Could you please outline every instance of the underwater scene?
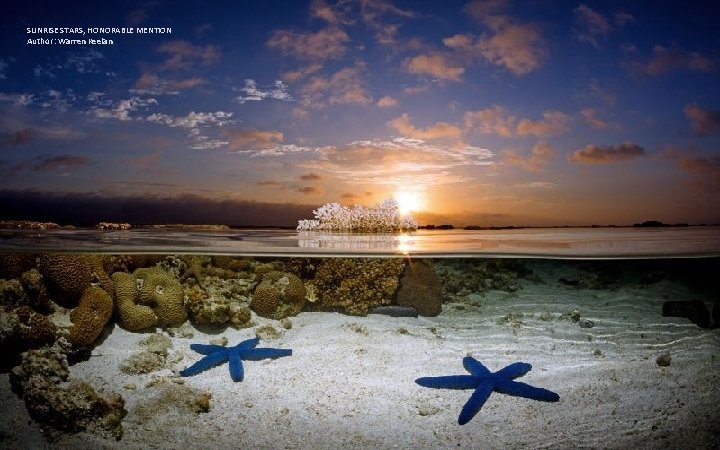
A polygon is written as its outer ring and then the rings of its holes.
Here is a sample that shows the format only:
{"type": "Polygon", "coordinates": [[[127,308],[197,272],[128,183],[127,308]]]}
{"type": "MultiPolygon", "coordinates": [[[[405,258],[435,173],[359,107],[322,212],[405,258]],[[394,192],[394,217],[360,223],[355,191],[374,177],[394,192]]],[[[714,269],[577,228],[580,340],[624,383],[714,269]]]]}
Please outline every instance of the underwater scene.
{"type": "Polygon", "coordinates": [[[625,229],[420,230],[405,234],[312,234],[283,230],[194,229],[80,230],[0,230],[0,344],[2,348],[0,448],[210,448],[631,448],[718,448],[720,409],[720,234],[717,227],[625,229]]]}

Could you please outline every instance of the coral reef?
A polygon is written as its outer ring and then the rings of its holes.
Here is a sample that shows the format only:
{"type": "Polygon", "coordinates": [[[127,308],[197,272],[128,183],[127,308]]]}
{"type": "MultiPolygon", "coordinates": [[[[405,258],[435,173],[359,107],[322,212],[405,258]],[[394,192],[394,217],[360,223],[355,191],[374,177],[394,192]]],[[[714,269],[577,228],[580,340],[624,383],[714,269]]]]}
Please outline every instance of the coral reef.
{"type": "Polygon", "coordinates": [[[416,230],[419,226],[411,216],[401,214],[397,201],[393,198],[389,198],[380,203],[368,208],[358,205],[351,208],[334,203],[328,203],[313,211],[315,219],[307,220],[300,220],[297,227],[297,231],[341,231],[364,232],[391,232],[416,230]]]}
{"type": "Polygon", "coordinates": [[[0,278],[0,307],[10,308],[27,305],[29,304],[29,298],[22,285],[17,279],[9,279],[7,280],[0,278]]]}
{"type": "Polygon", "coordinates": [[[532,273],[519,259],[489,259],[485,260],[473,259],[449,259],[451,260],[438,261],[434,267],[441,280],[444,293],[449,299],[455,300],[459,297],[464,297],[472,293],[479,293],[489,290],[501,290],[507,292],[516,292],[521,288],[517,280],[522,277],[528,277],[532,273]]]}
{"type": "Polygon", "coordinates": [[[276,319],[280,319],[296,315],[302,311],[306,301],[306,289],[301,279],[294,274],[278,271],[271,271],[266,273],[262,276],[262,280],[255,289],[250,307],[260,316],[276,319]]]}
{"type": "Polygon", "coordinates": [[[22,273],[34,267],[35,263],[35,255],[27,253],[18,253],[0,252],[0,278],[8,279],[20,277],[22,273]]]}
{"type": "Polygon", "coordinates": [[[183,323],[187,318],[184,305],[184,295],[182,287],[173,277],[161,268],[157,267],[136,269],[132,275],[121,272],[113,273],[113,280],[115,284],[115,294],[116,308],[121,326],[131,331],[140,331],[156,326],[163,326],[183,323]]]}
{"type": "Polygon", "coordinates": [[[82,347],[89,346],[97,339],[112,316],[113,310],[113,301],[111,296],[104,290],[98,287],[92,286],[86,288],[79,302],[79,306],[71,312],[70,317],[72,324],[69,329],[68,341],[75,347],[82,347]]]}
{"type": "Polygon", "coordinates": [[[42,276],[38,270],[34,268],[23,273],[21,277],[21,282],[29,300],[29,305],[38,312],[47,313],[52,312],[52,304],[51,299],[46,287],[42,276]]]}
{"type": "Polygon", "coordinates": [[[442,292],[441,281],[430,262],[423,260],[412,260],[405,268],[400,281],[400,286],[397,292],[396,301],[399,306],[408,306],[416,308],[419,315],[426,316],[437,316],[442,310],[442,292]]]}
{"type": "Polygon", "coordinates": [[[119,394],[113,393],[107,399],[102,397],[88,383],[77,380],[68,381],[69,375],[68,364],[64,353],[68,350],[58,343],[52,347],[45,347],[41,349],[27,351],[23,355],[21,364],[13,369],[10,375],[10,381],[13,388],[23,399],[30,416],[39,423],[64,431],[75,432],[86,430],[94,432],[106,432],[119,440],[123,434],[121,421],[125,414],[124,401],[119,394]]]}
{"type": "Polygon", "coordinates": [[[244,278],[222,279],[215,277],[206,277],[204,291],[197,285],[184,288],[187,296],[186,309],[192,322],[202,324],[229,324],[235,327],[246,327],[251,325],[251,313],[248,305],[255,285],[254,277],[244,278]]]}
{"type": "Polygon", "coordinates": [[[352,315],[366,315],[370,309],[376,306],[390,304],[399,283],[399,277],[405,267],[405,261],[397,258],[329,258],[320,260],[319,265],[312,283],[317,288],[318,296],[318,301],[313,304],[317,309],[326,310],[339,310],[352,315]]]}
{"type": "Polygon", "coordinates": [[[34,311],[29,306],[22,306],[15,308],[0,308],[0,347],[3,357],[0,363],[0,371],[4,372],[20,361],[19,357],[21,353],[29,349],[35,349],[55,342],[57,329],[53,323],[46,317],[34,311]]]}

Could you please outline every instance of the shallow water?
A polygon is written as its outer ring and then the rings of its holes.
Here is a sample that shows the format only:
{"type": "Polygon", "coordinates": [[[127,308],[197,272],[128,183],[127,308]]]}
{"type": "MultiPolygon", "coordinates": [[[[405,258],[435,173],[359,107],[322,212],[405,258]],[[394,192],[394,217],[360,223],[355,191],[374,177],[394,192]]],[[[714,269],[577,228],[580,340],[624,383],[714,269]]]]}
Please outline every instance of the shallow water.
{"type": "MultiPolygon", "coordinates": [[[[720,306],[720,227],[648,229],[578,228],[475,231],[437,230],[401,235],[303,234],[279,230],[235,230],[224,232],[164,231],[0,231],[0,256],[31,254],[22,270],[39,269],[46,278],[86,257],[94,271],[137,273],[139,267],[159,266],[181,286],[189,319],[181,327],[157,325],[143,331],[128,331],[115,313],[91,347],[89,358],[68,367],[70,379],[86,381],[103,397],[119,392],[125,403],[121,439],[101,427],[69,432],[29,415],[26,400],[10,390],[9,366],[0,376],[0,448],[267,448],[473,448],[481,444],[489,448],[660,448],[717,448],[720,411],[720,306]],[[426,389],[413,382],[418,377],[466,373],[461,362],[465,355],[472,355],[494,371],[517,361],[532,363],[533,370],[518,380],[559,393],[560,402],[546,403],[494,393],[470,423],[460,427],[457,416],[472,391],[426,389]],[[183,379],[178,372],[201,358],[189,345],[226,338],[228,347],[258,334],[266,347],[293,348],[293,357],[245,363],[245,380],[233,383],[226,364],[183,379]],[[335,300],[341,296],[374,305],[398,303],[405,270],[422,264],[433,269],[441,311],[437,316],[388,317],[335,300]],[[304,304],[282,320],[275,313],[260,315],[252,303],[260,281],[270,270],[283,274],[283,284],[295,275],[307,289],[304,304]],[[123,371],[148,336],[166,337],[170,345],[159,366],[142,374],[123,371]],[[188,410],[187,398],[199,393],[209,399],[208,410],[188,410]],[[233,308],[244,308],[250,314],[246,322],[231,322],[233,308]],[[674,314],[664,314],[666,302],[681,302],[674,314]],[[212,305],[217,314],[204,315],[203,305],[212,305]],[[383,292],[380,279],[394,282],[383,292]],[[310,301],[309,287],[319,290],[310,301]],[[55,256],[73,253],[67,260],[55,256]]],[[[78,299],[41,312],[67,334],[78,299]]],[[[20,300],[4,288],[0,292],[3,323],[20,300]]],[[[417,298],[434,282],[414,290],[417,298]]]]}

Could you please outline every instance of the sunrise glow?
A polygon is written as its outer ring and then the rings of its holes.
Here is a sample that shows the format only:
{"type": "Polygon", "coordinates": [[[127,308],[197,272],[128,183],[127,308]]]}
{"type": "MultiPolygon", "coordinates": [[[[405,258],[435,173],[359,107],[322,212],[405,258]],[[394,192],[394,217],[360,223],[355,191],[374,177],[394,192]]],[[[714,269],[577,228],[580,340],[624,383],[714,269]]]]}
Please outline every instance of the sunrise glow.
{"type": "Polygon", "coordinates": [[[400,190],[393,195],[398,204],[401,214],[405,215],[414,212],[419,211],[424,205],[423,196],[419,191],[405,190],[400,190]]]}

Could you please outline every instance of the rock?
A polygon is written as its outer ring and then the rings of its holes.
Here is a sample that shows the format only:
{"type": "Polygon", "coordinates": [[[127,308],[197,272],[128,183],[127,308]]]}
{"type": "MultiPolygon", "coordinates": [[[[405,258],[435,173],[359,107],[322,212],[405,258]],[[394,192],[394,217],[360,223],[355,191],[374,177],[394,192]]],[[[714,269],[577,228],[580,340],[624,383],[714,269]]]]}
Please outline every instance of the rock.
{"type": "Polygon", "coordinates": [[[418,310],[414,307],[409,306],[389,305],[384,306],[378,306],[373,308],[369,310],[369,314],[378,314],[385,315],[393,317],[418,317],[418,310]]]}
{"type": "Polygon", "coordinates": [[[594,322],[590,320],[586,319],[580,319],[578,323],[581,328],[591,328],[595,326],[594,322]]]}
{"type": "Polygon", "coordinates": [[[420,260],[412,260],[405,268],[400,280],[400,286],[397,293],[396,299],[399,306],[407,306],[415,308],[418,314],[424,316],[437,316],[442,310],[442,293],[441,280],[430,263],[420,260]]]}
{"type": "Polygon", "coordinates": [[[669,353],[664,353],[657,357],[656,361],[657,365],[664,367],[666,367],[670,365],[671,361],[671,357],[669,353]]]}
{"type": "Polygon", "coordinates": [[[687,318],[697,325],[702,328],[708,328],[710,324],[710,314],[704,302],[697,300],[690,301],[668,301],[663,303],[662,314],[665,317],[680,317],[687,318]]]}

